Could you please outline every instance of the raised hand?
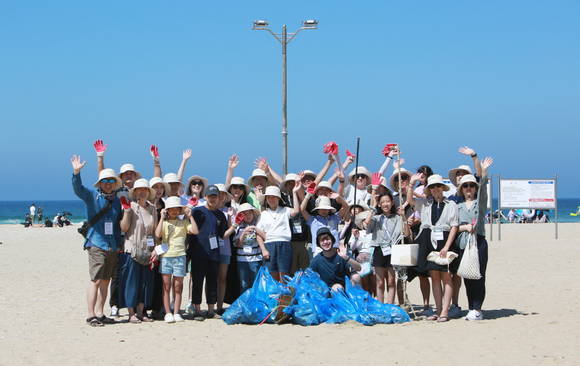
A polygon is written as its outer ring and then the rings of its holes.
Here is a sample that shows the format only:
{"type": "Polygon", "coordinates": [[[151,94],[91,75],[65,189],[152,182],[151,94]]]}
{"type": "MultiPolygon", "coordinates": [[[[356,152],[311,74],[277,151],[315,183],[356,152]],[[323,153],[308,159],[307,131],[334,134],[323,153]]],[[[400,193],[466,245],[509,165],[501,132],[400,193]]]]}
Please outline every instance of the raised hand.
{"type": "Polygon", "coordinates": [[[127,199],[127,198],[123,196],[120,198],[120,202],[121,204],[123,209],[125,210],[129,210],[131,208],[131,204],[130,203],[127,199]]]}
{"type": "Polygon", "coordinates": [[[302,188],[302,184],[301,180],[297,180],[295,183],[293,190],[293,192],[294,192],[298,193],[302,188]]]}
{"type": "Polygon", "coordinates": [[[333,141],[326,143],[323,147],[323,152],[327,154],[337,155],[338,153],[338,145],[333,141]]]}
{"type": "Polygon", "coordinates": [[[371,184],[373,189],[378,189],[378,187],[380,184],[381,178],[381,174],[377,172],[376,172],[372,174],[371,179],[371,184]]]}
{"type": "Polygon", "coordinates": [[[339,180],[343,181],[345,178],[344,171],[341,169],[337,168],[336,167],[335,172],[339,180]]]}
{"type": "Polygon", "coordinates": [[[153,157],[154,161],[158,161],[159,159],[159,154],[158,147],[155,145],[151,145],[150,150],[151,156],[153,157]]]}
{"type": "Polygon", "coordinates": [[[245,219],[245,216],[243,212],[239,212],[235,217],[235,221],[236,225],[240,225],[245,219]]]}
{"type": "Polygon", "coordinates": [[[306,190],[308,194],[314,194],[316,190],[316,184],[315,182],[311,182],[308,186],[306,190]]]}
{"type": "Polygon", "coordinates": [[[481,163],[482,173],[483,175],[487,175],[487,172],[489,168],[493,163],[493,158],[489,157],[485,157],[481,163]]]}
{"type": "Polygon", "coordinates": [[[416,173],[412,175],[410,181],[410,185],[413,186],[416,182],[420,181],[423,175],[423,173],[416,173]]]}
{"type": "Polygon", "coordinates": [[[264,172],[268,172],[269,170],[269,166],[265,157],[260,157],[256,159],[254,164],[255,164],[256,167],[263,170],[264,172]]]}
{"type": "Polygon", "coordinates": [[[182,159],[185,160],[189,160],[187,159],[191,158],[192,154],[192,150],[191,149],[187,149],[183,151],[182,155],[182,159]]]}
{"type": "Polygon", "coordinates": [[[188,202],[188,206],[195,207],[197,206],[198,202],[198,198],[194,196],[190,198],[188,202]]]}
{"type": "Polygon", "coordinates": [[[102,140],[98,139],[100,140],[96,140],[93,145],[97,154],[97,156],[103,156],[106,150],[107,146],[107,145],[104,144],[102,140]]]}
{"type": "Polygon", "coordinates": [[[234,169],[238,166],[239,162],[239,156],[235,154],[231,156],[230,157],[228,161],[228,168],[233,169],[234,169]]]}
{"type": "Polygon", "coordinates": [[[73,155],[70,161],[75,175],[80,173],[80,170],[86,165],[86,161],[81,162],[81,160],[80,156],[76,155],[73,155]]]}
{"type": "Polygon", "coordinates": [[[347,149],[346,148],[346,152],[347,158],[352,158],[354,160],[355,157],[356,159],[356,155],[355,155],[347,149]]]}
{"type": "Polygon", "coordinates": [[[191,217],[192,213],[192,208],[188,206],[187,205],[184,209],[184,213],[187,218],[191,217]]]}
{"type": "Polygon", "coordinates": [[[343,259],[347,260],[349,259],[347,249],[345,244],[341,242],[342,243],[339,243],[338,253],[343,259]]]}
{"type": "Polygon", "coordinates": [[[467,146],[463,146],[458,149],[459,153],[463,154],[464,155],[470,156],[475,154],[475,151],[467,146]]]}
{"type": "Polygon", "coordinates": [[[388,156],[392,156],[391,153],[392,151],[397,150],[398,150],[398,145],[395,143],[389,143],[387,144],[386,144],[382,151],[382,153],[385,157],[388,156]]]}

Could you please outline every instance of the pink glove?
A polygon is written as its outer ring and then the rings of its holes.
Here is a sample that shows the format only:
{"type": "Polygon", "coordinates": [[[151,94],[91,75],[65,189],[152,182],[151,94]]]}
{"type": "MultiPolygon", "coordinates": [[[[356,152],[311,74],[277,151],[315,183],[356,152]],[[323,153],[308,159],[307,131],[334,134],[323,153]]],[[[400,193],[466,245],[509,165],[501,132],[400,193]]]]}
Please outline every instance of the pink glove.
{"type": "Polygon", "coordinates": [[[188,206],[192,207],[196,207],[198,203],[198,198],[194,196],[195,197],[191,197],[188,202],[188,206]]]}
{"type": "Polygon", "coordinates": [[[130,203],[127,199],[126,197],[122,196],[120,199],[121,204],[123,209],[125,209],[126,210],[131,208],[131,204],[130,203]]]}
{"type": "Polygon", "coordinates": [[[391,144],[385,144],[387,145],[383,148],[382,153],[384,156],[388,156],[392,149],[396,148],[397,144],[393,143],[389,143],[391,144]]]}
{"type": "Polygon", "coordinates": [[[380,184],[381,178],[381,174],[377,172],[376,172],[372,174],[371,180],[371,184],[373,189],[377,189],[380,184]]]}
{"type": "Polygon", "coordinates": [[[337,155],[338,153],[338,145],[333,141],[331,141],[323,146],[323,152],[327,154],[337,155]]]}
{"type": "Polygon", "coordinates": [[[106,152],[107,145],[104,145],[103,141],[99,139],[100,140],[96,140],[93,145],[97,154],[97,156],[104,156],[105,150],[106,152]]]}
{"type": "Polygon", "coordinates": [[[152,156],[155,162],[159,160],[159,156],[158,147],[155,145],[151,145],[150,150],[152,156]]]}
{"type": "Polygon", "coordinates": [[[347,157],[352,157],[353,159],[357,156],[355,155],[347,149],[346,152],[347,157]]]}
{"type": "Polygon", "coordinates": [[[308,194],[314,194],[316,190],[316,184],[317,183],[313,182],[309,184],[306,190],[308,194]]]}
{"type": "Polygon", "coordinates": [[[235,216],[235,222],[238,226],[239,225],[244,221],[245,217],[244,213],[242,211],[235,216]]]}

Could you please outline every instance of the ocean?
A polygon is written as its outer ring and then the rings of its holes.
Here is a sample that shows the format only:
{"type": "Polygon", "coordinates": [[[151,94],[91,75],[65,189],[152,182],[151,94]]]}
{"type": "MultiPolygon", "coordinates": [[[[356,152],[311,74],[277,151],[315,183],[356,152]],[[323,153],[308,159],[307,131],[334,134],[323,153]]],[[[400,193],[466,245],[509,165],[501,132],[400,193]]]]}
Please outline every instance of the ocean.
{"type": "MultiPolygon", "coordinates": [[[[50,217],[52,219],[57,213],[65,211],[72,213],[69,217],[73,223],[78,223],[86,220],[86,210],[84,204],[81,200],[64,200],[62,201],[34,201],[37,207],[42,207],[44,217],[50,217]]],[[[0,201],[0,224],[16,224],[24,222],[24,215],[29,212],[29,208],[33,201],[0,201]]],[[[558,222],[580,222],[580,215],[571,217],[570,213],[576,213],[580,204],[580,198],[566,198],[564,199],[558,199],[558,222]]],[[[554,220],[554,212],[550,211],[548,213],[550,220],[554,220]]],[[[494,208],[497,209],[497,200],[494,200],[494,208]]],[[[507,210],[502,211],[507,215],[507,210]]]]}

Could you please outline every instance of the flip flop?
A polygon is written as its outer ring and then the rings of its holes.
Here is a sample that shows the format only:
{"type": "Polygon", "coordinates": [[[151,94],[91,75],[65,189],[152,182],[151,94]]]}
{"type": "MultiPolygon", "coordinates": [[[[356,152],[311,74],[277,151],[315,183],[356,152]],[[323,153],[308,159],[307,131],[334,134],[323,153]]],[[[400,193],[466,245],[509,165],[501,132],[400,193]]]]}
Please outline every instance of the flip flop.
{"type": "Polygon", "coordinates": [[[102,323],[103,324],[116,324],[116,321],[114,319],[106,317],[107,316],[103,315],[100,317],[96,317],[98,321],[102,323]]]}
{"type": "Polygon", "coordinates": [[[131,316],[128,321],[130,323],[137,324],[141,323],[141,320],[135,315],[133,316],[131,316]]]}
{"type": "Polygon", "coordinates": [[[87,325],[91,326],[92,327],[102,327],[105,325],[101,322],[100,322],[96,316],[88,318],[86,320],[87,325]]]}
{"type": "Polygon", "coordinates": [[[438,322],[448,322],[449,320],[449,318],[445,316],[441,316],[443,317],[439,317],[437,321],[438,322]]]}
{"type": "Polygon", "coordinates": [[[430,315],[432,316],[427,317],[427,320],[434,321],[438,321],[439,317],[440,316],[434,315],[430,315]]]}

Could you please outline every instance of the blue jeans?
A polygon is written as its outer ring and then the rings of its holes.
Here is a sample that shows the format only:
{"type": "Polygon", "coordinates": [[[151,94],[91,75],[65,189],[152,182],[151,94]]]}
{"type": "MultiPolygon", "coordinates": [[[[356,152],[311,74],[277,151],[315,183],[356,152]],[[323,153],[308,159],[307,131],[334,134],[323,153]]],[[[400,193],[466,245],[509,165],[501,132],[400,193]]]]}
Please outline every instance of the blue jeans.
{"type": "Polygon", "coordinates": [[[118,307],[123,308],[128,307],[135,308],[139,303],[143,303],[146,307],[150,306],[153,294],[153,273],[147,265],[142,265],[134,261],[129,253],[122,253],[119,257],[119,265],[118,282],[119,286],[118,295],[118,307]]]}
{"type": "Polygon", "coordinates": [[[266,263],[271,274],[272,273],[280,272],[283,273],[290,273],[292,261],[292,247],[290,242],[282,241],[278,241],[272,242],[265,243],[266,248],[270,254],[270,259],[266,263]]]}
{"type": "Polygon", "coordinates": [[[254,281],[257,273],[261,265],[261,261],[256,261],[252,262],[237,262],[238,275],[239,275],[241,290],[242,294],[246,290],[252,287],[254,281]]]}

